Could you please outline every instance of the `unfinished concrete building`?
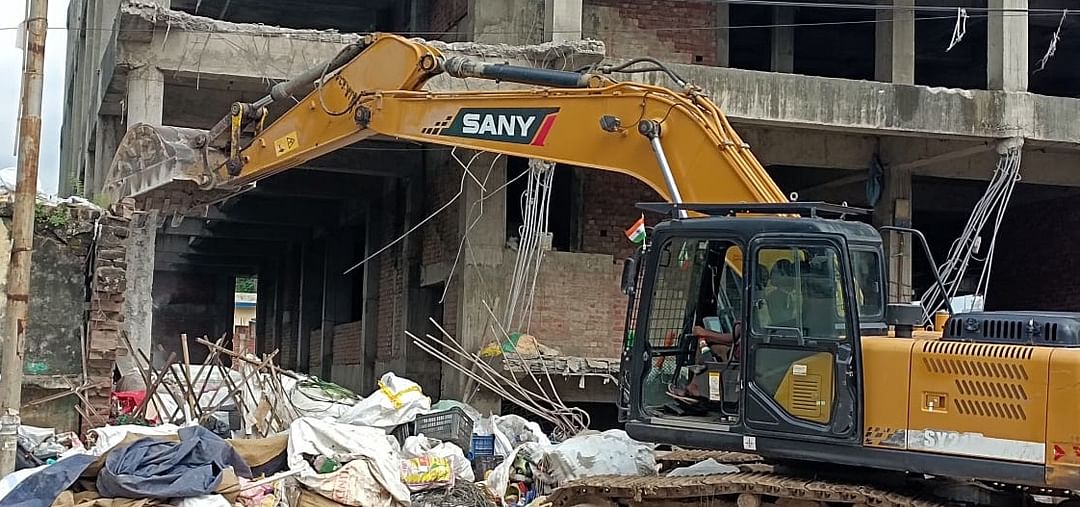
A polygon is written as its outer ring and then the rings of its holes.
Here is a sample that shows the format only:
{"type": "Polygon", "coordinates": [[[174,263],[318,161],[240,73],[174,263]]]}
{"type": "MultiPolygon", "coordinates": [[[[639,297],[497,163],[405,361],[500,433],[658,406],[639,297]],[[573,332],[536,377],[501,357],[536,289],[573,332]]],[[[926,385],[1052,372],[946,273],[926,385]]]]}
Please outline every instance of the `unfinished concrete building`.
{"type": "MultiPolygon", "coordinates": [[[[782,188],[804,200],[828,200],[873,208],[875,224],[912,224],[926,233],[938,258],[944,257],[995,173],[1003,140],[1022,146],[1022,182],[1013,194],[998,243],[988,306],[1000,308],[1080,309],[1068,261],[1077,215],[1070,204],[1080,186],[1080,93],[1070,85],[1080,79],[1080,42],[1055,36],[1076,21],[1064,15],[1066,0],[966,0],[964,11],[943,0],[815,1],[703,0],[328,0],[319,2],[232,0],[72,0],[69,15],[68,92],[63,136],[62,189],[92,196],[101,189],[117,143],[128,125],[141,122],[206,129],[226,114],[232,101],[258,99],[273,85],[329,57],[358,33],[381,31],[415,34],[424,38],[511,46],[453,46],[481,58],[552,67],[645,56],[662,59],[713,97],[782,188]]],[[[258,276],[257,340],[261,351],[280,349],[283,363],[367,393],[379,373],[390,370],[417,380],[433,397],[462,397],[464,379],[410,344],[405,332],[432,333],[431,317],[474,350],[490,339],[488,306],[505,299],[517,231],[525,160],[481,155],[470,167],[493,192],[483,192],[455,160],[472,156],[439,147],[370,140],[260,182],[255,190],[163,224],[157,232],[152,283],[152,320],[145,335],[131,337],[144,348],[175,348],[179,333],[219,336],[230,331],[233,277],[258,276]]],[[[530,333],[568,358],[563,388],[570,401],[610,403],[624,323],[625,298],[617,288],[622,260],[632,249],[622,232],[639,215],[633,204],[659,198],[641,182],[615,174],[561,166],[554,177],[551,248],[542,264],[530,333]]],[[[917,298],[930,285],[930,266],[906,244],[893,240],[890,246],[890,293],[901,298],[917,298]]],[[[142,202],[169,215],[167,196],[142,202]]],[[[450,89],[466,84],[439,79],[432,86],[450,89]]],[[[659,74],[637,78],[670,86],[659,74]]]]}

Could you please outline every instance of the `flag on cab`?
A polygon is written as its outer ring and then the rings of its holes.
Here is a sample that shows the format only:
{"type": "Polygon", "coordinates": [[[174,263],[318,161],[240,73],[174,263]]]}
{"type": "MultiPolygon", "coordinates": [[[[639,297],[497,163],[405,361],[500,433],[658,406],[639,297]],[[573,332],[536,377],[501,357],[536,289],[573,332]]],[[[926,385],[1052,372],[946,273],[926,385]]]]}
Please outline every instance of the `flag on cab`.
{"type": "Polygon", "coordinates": [[[640,244],[644,242],[646,236],[645,227],[645,220],[643,215],[629,228],[624,232],[630,241],[636,244],[640,244]]]}

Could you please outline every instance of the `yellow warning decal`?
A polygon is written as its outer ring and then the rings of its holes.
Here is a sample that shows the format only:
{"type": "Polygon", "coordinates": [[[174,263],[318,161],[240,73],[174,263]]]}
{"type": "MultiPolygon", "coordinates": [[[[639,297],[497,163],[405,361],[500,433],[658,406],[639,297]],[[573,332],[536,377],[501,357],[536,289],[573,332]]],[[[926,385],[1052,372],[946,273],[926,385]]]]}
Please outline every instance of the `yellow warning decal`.
{"type": "Polygon", "coordinates": [[[292,131],[274,141],[276,156],[279,157],[297,149],[299,146],[298,136],[296,131],[292,131]]]}

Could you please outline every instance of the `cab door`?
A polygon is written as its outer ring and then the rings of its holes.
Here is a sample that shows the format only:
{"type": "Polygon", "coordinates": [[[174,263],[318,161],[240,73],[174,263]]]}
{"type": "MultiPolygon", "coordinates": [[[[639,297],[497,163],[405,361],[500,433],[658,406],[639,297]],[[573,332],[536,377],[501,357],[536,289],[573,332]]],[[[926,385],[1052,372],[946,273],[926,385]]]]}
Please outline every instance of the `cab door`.
{"type": "Polygon", "coordinates": [[[858,321],[852,296],[850,265],[846,243],[842,237],[823,235],[759,235],[751,243],[747,264],[758,281],[747,285],[747,325],[746,345],[741,352],[746,370],[744,396],[745,419],[750,435],[799,436],[800,439],[859,442],[861,422],[858,321]]]}

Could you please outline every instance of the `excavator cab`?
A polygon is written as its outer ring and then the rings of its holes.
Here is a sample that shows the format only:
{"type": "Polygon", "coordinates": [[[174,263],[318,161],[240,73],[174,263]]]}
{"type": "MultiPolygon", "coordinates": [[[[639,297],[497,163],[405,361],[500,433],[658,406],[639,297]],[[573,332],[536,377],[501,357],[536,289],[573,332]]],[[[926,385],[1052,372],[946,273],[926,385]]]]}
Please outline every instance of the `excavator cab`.
{"type": "Polygon", "coordinates": [[[884,257],[881,236],[870,224],[844,219],[866,211],[820,203],[694,205],[642,204],[642,209],[669,214],[676,207],[703,217],[669,219],[657,225],[645,245],[626,264],[622,287],[629,297],[620,407],[630,436],[645,441],[670,441],[676,432],[679,443],[696,447],[755,450],[758,435],[858,444],[861,438],[860,336],[887,335],[884,257]]]}

